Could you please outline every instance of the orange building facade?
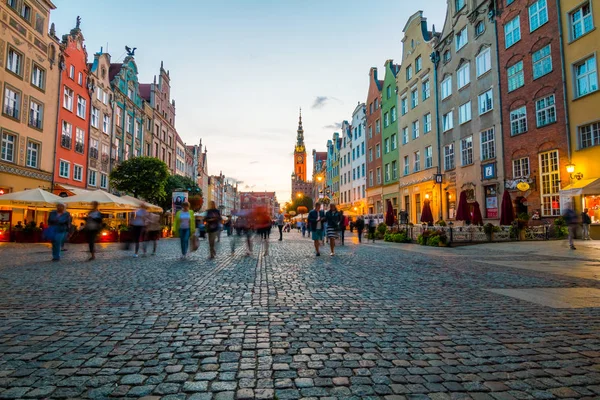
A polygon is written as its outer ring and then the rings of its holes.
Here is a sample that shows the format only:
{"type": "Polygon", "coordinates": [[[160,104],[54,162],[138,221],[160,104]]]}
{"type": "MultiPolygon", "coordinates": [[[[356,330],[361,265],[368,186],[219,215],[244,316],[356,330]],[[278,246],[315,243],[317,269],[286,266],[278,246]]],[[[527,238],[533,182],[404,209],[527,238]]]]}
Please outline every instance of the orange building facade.
{"type": "Polygon", "coordinates": [[[89,127],[90,113],[90,96],[87,83],[88,74],[87,53],[83,43],[84,39],[80,27],[79,17],[76,27],[63,37],[61,44],[60,66],[61,72],[59,88],[60,100],[57,122],[56,149],[54,177],[54,192],[58,194],[68,191],[70,187],[79,188],[85,188],[87,183],[89,127]]]}

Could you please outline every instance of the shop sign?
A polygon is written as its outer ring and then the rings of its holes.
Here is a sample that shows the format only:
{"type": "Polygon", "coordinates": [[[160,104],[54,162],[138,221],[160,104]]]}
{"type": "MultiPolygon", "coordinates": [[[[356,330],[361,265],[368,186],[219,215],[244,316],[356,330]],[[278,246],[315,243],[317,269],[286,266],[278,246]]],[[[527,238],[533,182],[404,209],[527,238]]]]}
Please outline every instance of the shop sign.
{"type": "Polygon", "coordinates": [[[528,182],[521,181],[523,182],[519,182],[516,186],[519,191],[526,191],[530,189],[530,186],[528,182]]]}
{"type": "Polygon", "coordinates": [[[495,163],[491,163],[482,166],[483,176],[484,180],[497,178],[496,177],[496,165],[495,163]]]}
{"type": "Polygon", "coordinates": [[[188,192],[186,191],[184,192],[173,192],[172,195],[172,212],[174,216],[178,210],[179,212],[182,208],[183,203],[188,201],[188,192]]]}
{"type": "Polygon", "coordinates": [[[438,184],[442,184],[443,182],[443,175],[441,174],[435,174],[434,177],[435,183],[438,184]]]}

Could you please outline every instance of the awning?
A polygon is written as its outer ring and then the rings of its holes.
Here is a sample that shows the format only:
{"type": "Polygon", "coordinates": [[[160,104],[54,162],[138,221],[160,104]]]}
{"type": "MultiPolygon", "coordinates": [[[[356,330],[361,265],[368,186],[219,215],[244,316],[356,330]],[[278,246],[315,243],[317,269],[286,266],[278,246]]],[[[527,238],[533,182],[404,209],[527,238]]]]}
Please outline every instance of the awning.
{"type": "Polygon", "coordinates": [[[54,194],[61,196],[59,197],[64,197],[84,194],[89,192],[91,191],[85,189],[79,188],[64,184],[56,183],[54,186],[54,194]]]}
{"type": "Polygon", "coordinates": [[[0,206],[26,209],[27,208],[50,209],[54,209],[57,203],[62,202],[62,198],[39,188],[10,193],[0,196],[0,206]]]}
{"type": "Polygon", "coordinates": [[[595,179],[585,179],[574,181],[572,184],[568,185],[560,191],[560,196],[572,196],[594,194],[600,194],[600,177],[595,179]]]}
{"type": "Polygon", "coordinates": [[[125,196],[121,196],[121,198],[131,202],[140,205],[138,206],[145,205],[146,205],[147,209],[149,212],[162,213],[163,209],[160,207],[136,198],[128,195],[123,195],[125,196]]]}

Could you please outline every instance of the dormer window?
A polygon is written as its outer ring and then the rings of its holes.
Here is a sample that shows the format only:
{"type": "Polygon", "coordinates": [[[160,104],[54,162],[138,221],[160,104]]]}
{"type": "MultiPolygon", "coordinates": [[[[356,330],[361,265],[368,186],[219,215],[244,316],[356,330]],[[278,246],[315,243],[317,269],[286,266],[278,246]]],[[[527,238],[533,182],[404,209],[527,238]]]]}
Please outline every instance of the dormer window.
{"type": "Polygon", "coordinates": [[[475,35],[478,36],[479,36],[484,33],[485,29],[485,25],[483,21],[479,21],[476,25],[475,30],[475,35]]]}

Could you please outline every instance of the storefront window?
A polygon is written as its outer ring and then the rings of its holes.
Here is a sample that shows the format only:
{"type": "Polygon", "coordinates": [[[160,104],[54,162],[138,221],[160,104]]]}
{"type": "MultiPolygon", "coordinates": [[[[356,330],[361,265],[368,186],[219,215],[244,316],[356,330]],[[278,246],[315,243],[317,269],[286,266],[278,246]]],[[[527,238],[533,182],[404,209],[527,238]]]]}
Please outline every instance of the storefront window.
{"type": "Polygon", "coordinates": [[[497,190],[496,185],[485,186],[485,197],[486,205],[485,203],[486,211],[486,218],[494,219],[498,217],[498,201],[497,190]]]}
{"type": "Polygon", "coordinates": [[[588,213],[590,217],[593,224],[600,224],[600,195],[592,195],[588,196],[585,196],[584,201],[584,208],[588,208],[588,213]]]}
{"type": "Polygon", "coordinates": [[[415,197],[416,215],[416,219],[417,223],[420,223],[421,215],[422,211],[421,206],[421,198],[420,194],[416,194],[415,197]]]}
{"type": "Polygon", "coordinates": [[[454,219],[455,217],[456,205],[456,194],[453,192],[446,192],[446,199],[447,209],[446,218],[449,219],[454,219]]]}

